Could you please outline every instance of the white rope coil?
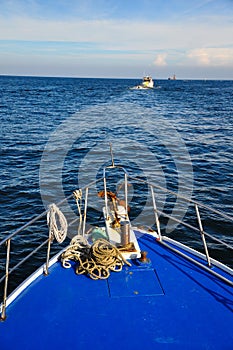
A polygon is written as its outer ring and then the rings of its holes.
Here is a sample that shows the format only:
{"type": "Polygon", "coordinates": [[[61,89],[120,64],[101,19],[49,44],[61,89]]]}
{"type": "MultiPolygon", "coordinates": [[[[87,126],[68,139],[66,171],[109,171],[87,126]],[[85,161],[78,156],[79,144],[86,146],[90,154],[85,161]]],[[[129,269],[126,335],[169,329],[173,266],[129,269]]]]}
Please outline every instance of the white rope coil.
{"type": "Polygon", "coordinates": [[[73,237],[70,243],[70,244],[62,255],[61,258],[62,264],[64,268],[70,268],[71,266],[71,262],[70,264],[69,260],[73,260],[78,261],[80,256],[84,251],[85,248],[90,248],[90,246],[87,241],[86,238],[81,235],[77,235],[73,237]]]}
{"type": "Polygon", "coordinates": [[[67,227],[68,229],[67,221],[64,215],[61,211],[54,203],[49,206],[49,210],[47,214],[47,223],[49,227],[49,237],[53,238],[55,237],[58,243],[62,243],[65,239],[67,235],[67,227]]]}

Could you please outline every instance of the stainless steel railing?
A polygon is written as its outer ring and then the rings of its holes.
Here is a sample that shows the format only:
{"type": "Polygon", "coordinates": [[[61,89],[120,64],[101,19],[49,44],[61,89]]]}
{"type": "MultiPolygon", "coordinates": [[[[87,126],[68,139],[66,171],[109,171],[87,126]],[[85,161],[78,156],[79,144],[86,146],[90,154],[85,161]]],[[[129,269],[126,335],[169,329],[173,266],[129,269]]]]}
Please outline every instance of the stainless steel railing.
{"type": "MultiPolygon", "coordinates": [[[[106,213],[108,213],[108,202],[109,200],[107,196],[107,178],[106,174],[109,169],[117,168],[123,170],[124,174],[124,193],[126,208],[128,208],[128,189],[127,182],[136,182],[140,184],[145,184],[150,188],[152,203],[152,207],[155,217],[155,223],[158,236],[158,241],[162,244],[166,245],[163,236],[161,226],[161,218],[164,217],[184,226],[192,230],[200,235],[203,243],[208,268],[211,272],[211,260],[208,247],[206,240],[206,237],[232,250],[233,250],[233,246],[214,236],[204,231],[199,208],[201,208],[213,213],[219,215],[223,218],[228,220],[233,224],[233,218],[228,215],[210,207],[179,195],[175,192],[154,184],[149,183],[146,181],[135,177],[129,176],[125,169],[119,166],[115,166],[114,163],[109,167],[105,168],[102,178],[92,182],[83,188],[82,191],[85,191],[84,208],[82,224],[82,233],[84,236],[86,223],[88,206],[89,189],[98,183],[97,182],[103,181],[103,186],[105,193],[104,201],[105,200],[106,213]],[[187,202],[195,208],[197,223],[197,227],[173,217],[164,211],[159,210],[157,207],[155,192],[157,191],[161,191],[187,202]]],[[[5,273],[0,279],[0,284],[4,282],[3,295],[3,300],[1,306],[0,317],[3,321],[6,317],[7,296],[9,281],[10,274],[22,265],[27,260],[33,256],[38,250],[47,245],[47,252],[45,260],[45,267],[44,272],[48,275],[48,265],[50,254],[51,237],[48,236],[41,244],[17,263],[14,267],[10,268],[10,262],[11,242],[13,238],[42,218],[46,216],[48,211],[46,210],[6,237],[0,242],[0,248],[6,245],[5,273]]],[[[57,207],[61,205],[66,201],[73,197],[73,193],[69,196],[57,203],[57,207]]],[[[70,225],[74,223],[73,221],[70,225]]]]}
{"type": "MultiPolygon", "coordinates": [[[[199,234],[201,238],[206,258],[207,265],[210,272],[221,278],[220,276],[211,270],[212,264],[208,246],[206,241],[206,237],[211,240],[233,251],[233,245],[227,243],[211,234],[207,233],[203,228],[203,224],[200,213],[200,208],[203,209],[209,213],[216,215],[222,218],[227,220],[231,223],[233,229],[233,217],[230,216],[218,210],[188,198],[166,188],[150,183],[149,182],[139,178],[131,176],[128,173],[123,167],[114,165],[114,161],[111,166],[104,168],[104,187],[106,192],[107,185],[106,174],[106,170],[116,168],[123,170],[124,175],[125,187],[124,192],[126,207],[127,209],[128,199],[128,189],[127,184],[129,180],[134,181],[138,183],[144,184],[150,188],[153,208],[154,213],[155,217],[155,223],[158,236],[158,241],[163,242],[163,235],[162,235],[160,219],[161,217],[165,217],[199,234]],[[197,226],[193,226],[192,224],[185,222],[174,217],[165,212],[158,209],[155,196],[155,191],[160,191],[166,193],[175,197],[175,198],[188,203],[188,206],[193,206],[196,214],[196,218],[197,226]]],[[[105,197],[105,201],[106,213],[107,211],[108,204],[107,194],[105,197]]],[[[233,286],[232,282],[222,278],[226,283],[226,281],[233,286]]],[[[205,265],[200,264],[201,267],[205,265]]],[[[195,263],[195,260],[192,261],[195,263]]]]}
{"type": "MultiPolygon", "coordinates": [[[[5,320],[6,316],[6,309],[7,297],[9,281],[9,276],[17,269],[22,265],[30,258],[38,252],[42,248],[47,245],[47,251],[45,269],[45,274],[48,274],[48,265],[50,249],[50,246],[52,238],[48,237],[38,246],[29,253],[22,259],[11,268],[10,267],[10,262],[11,242],[13,238],[21,234],[22,232],[47,215],[48,210],[46,210],[37,216],[32,219],[24,225],[12,233],[8,235],[2,240],[0,242],[0,248],[6,246],[5,272],[3,276],[0,279],[0,285],[4,282],[2,303],[0,306],[0,320],[5,320]]],[[[73,196],[71,195],[66,198],[58,203],[56,205],[60,205],[67,200],[73,196]]]]}
{"type": "Polygon", "coordinates": [[[9,278],[10,274],[11,274],[40,249],[48,243],[49,239],[47,239],[31,252],[28,254],[14,266],[10,269],[10,254],[11,242],[14,237],[18,235],[22,232],[27,228],[46,215],[47,211],[46,211],[41,214],[37,216],[24,225],[19,229],[9,235],[0,242],[0,247],[6,245],[6,250],[5,269],[5,273],[0,279],[0,286],[3,281],[4,281],[3,297],[3,301],[2,301],[0,318],[1,320],[5,320],[6,316],[6,310],[7,294],[8,290],[9,278]]]}
{"type": "MultiPolygon", "coordinates": [[[[219,244],[230,249],[233,253],[233,245],[229,244],[218,238],[204,231],[200,213],[199,208],[205,209],[209,213],[216,214],[222,218],[226,219],[231,222],[233,227],[233,217],[219,211],[208,206],[187,198],[167,189],[157,185],[151,184],[146,181],[133,177],[129,177],[129,179],[143,183],[150,187],[154,213],[155,217],[155,223],[157,231],[158,237],[157,241],[164,246],[169,249],[182,256],[220,279],[229,285],[233,286],[233,282],[229,279],[220,274],[212,269],[212,260],[210,256],[209,249],[206,241],[206,237],[219,244]],[[181,250],[177,249],[166,243],[166,240],[161,231],[160,217],[165,217],[199,234],[201,238],[206,258],[207,266],[202,264],[196,259],[191,258],[188,254],[184,254],[181,250]],[[178,219],[166,213],[157,209],[155,194],[155,190],[165,192],[178,198],[186,202],[191,206],[193,206],[195,210],[198,227],[191,225],[191,224],[178,219]]],[[[231,269],[231,274],[233,277],[233,272],[231,269]]]]}

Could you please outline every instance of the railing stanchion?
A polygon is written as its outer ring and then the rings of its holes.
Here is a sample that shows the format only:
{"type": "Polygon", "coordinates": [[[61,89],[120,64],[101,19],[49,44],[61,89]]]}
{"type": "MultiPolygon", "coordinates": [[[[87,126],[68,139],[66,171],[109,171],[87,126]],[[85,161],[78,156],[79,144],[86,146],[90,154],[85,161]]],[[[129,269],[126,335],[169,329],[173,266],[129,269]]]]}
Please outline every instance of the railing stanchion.
{"type": "Polygon", "coordinates": [[[157,208],[155,200],[155,196],[153,188],[153,186],[149,186],[151,187],[151,192],[153,204],[154,211],[156,223],[159,239],[161,241],[162,241],[162,237],[160,228],[160,224],[158,215],[157,208]]]}
{"type": "Polygon", "coordinates": [[[85,203],[84,210],[83,225],[83,230],[82,234],[84,237],[85,233],[86,219],[87,212],[87,208],[88,194],[88,187],[86,188],[85,197],[85,203]]]}
{"type": "Polygon", "coordinates": [[[6,258],[5,279],[4,289],[3,300],[1,314],[1,319],[3,322],[6,318],[6,309],[7,291],[8,287],[9,271],[10,253],[10,247],[11,239],[6,240],[7,252],[6,258]]]}
{"type": "Polygon", "coordinates": [[[104,174],[104,180],[103,178],[104,182],[104,192],[105,204],[106,216],[106,220],[110,219],[109,218],[108,208],[107,193],[107,189],[106,178],[104,174]]]}
{"type": "Polygon", "coordinates": [[[211,267],[211,263],[208,251],[208,248],[206,243],[205,236],[201,220],[199,210],[197,204],[195,204],[195,208],[198,221],[200,232],[202,239],[205,251],[207,262],[209,267],[211,267]]]}
{"type": "Polygon", "coordinates": [[[125,178],[125,206],[126,218],[127,220],[128,212],[128,182],[127,175],[126,173],[124,174],[125,178]]]}

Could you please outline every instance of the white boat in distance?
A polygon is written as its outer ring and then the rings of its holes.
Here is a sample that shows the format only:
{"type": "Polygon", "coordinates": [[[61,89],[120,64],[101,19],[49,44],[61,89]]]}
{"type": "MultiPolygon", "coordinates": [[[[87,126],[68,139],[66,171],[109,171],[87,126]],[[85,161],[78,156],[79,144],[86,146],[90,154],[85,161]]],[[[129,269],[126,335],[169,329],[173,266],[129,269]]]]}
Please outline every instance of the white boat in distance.
{"type": "Polygon", "coordinates": [[[142,82],[142,84],[138,85],[137,85],[134,87],[130,89],[150,89],[154,87],[154,82],[151,76],[144,76],[142,82]]]}

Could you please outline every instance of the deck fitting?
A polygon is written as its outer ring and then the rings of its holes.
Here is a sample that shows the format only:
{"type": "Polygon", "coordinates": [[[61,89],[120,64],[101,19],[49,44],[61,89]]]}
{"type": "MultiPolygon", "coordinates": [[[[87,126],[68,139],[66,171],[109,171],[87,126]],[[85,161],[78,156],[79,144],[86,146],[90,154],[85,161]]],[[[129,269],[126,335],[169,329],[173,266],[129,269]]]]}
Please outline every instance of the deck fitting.
{"type": "Polygon", "coordinates": [[[143,263],[149,263],[150,261],[151,260],[147,258],[147,256],[148,252],[146,251],[141,251],[141,257],[139,259],[140,262],[143,263]]]}

